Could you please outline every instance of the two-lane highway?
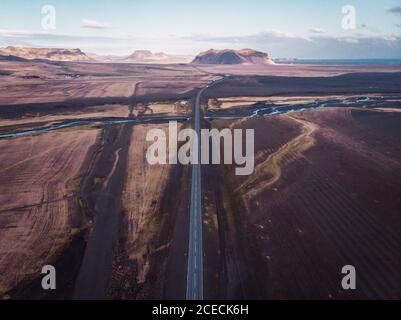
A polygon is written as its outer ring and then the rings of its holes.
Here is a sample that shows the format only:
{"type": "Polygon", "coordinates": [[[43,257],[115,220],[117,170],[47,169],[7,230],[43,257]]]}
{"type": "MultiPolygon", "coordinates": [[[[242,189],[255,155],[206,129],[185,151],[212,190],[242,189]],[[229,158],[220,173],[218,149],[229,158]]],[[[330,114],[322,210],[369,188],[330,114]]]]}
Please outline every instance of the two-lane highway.
{"type": "Polygon", "coordinates": [[[226,77],[214,82],[210,85],[204,88],[198,92],[193,110],[194,129],[198,138],[192,140],[194,144],[192,149],[194,153],[192,168],[191,202],[190,207],[189,240],[187,270],[187,287],[186,296],[187,300],[203,300],[203,254],[202,221],[201,184],[200,159],[200,136],[200,121],[201,95],[206,89],[224,80],[226,77]]]}
{"type": "MultiPolygon", "coordinates": [[[[200,166],[199,162],[200,156],[200,143],[194,139],[193,142],[197,144],[193,146],[194,154],[192,168],[191,202],[190,207],[189,240],[187,271],[187,291],[186,296],[188,300],[203,300],[203,250],[202,227],[201,188],[200,166]]],[[[200,101],[202,93],[207,88],[204,88],[197,93],[193,114],[194,124],[194,129],[198,137],[200,137],[200,101]]]]}

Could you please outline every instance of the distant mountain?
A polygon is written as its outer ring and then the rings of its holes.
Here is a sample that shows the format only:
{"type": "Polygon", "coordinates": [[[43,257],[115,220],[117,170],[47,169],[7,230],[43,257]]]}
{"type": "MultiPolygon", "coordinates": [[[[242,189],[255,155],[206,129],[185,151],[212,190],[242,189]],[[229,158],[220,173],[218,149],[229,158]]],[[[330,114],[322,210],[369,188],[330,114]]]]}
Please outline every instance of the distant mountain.
{"type": "Polygon", "coordinates": [[[100,62],[121,63],[132,63],[155,64],[165,64],[186,63],[190,62],[191,58],[187,56],[174,55],[170,55],[162,52],[157,53],[153,53],[148,50],[135,50],[131,55],[127,56],[119,56],[105,55],[105,56],[94,54],[89,54],[89,56],[95,60],[100,62]]]}
{"type": "Polygon", "coordinates": [[[256,51],[252,49],[232,50],[233,49],[217,50],[211,49],[196,56],[192,63],[197,64],[220,64],[224,65],[239,64],[275,64],[269,57],[267,53],[256,51]]]}
{"type": "Polygon", "coordinates": [[[162,52],[156,53],[152,53],[151,51],[147,50],[135,50],[134,53],[129,56],[128,55],[128,59],[141,60],[161,60],[170,58],[170,56],[162,52]]]}
{"type": "Polygon", "coordinates": [[[15,46],[9,46],[5,48],[0,48],[0,55],[7,56],[12,56],[30,60],[39,59],[55,61],[87,61],[91,60],[88,56],[79,49],[48,48],[30,48],[15,46]]]}
{"type": "Polygon", "coordinates": [[[170,55],[162,52],[154,53],[148,50],[136,50],[130,55],[124,60],[126,60],[130,62],[141,63],[160,63],[164,64],[169,63],[183,63],[191,61],[188,57],[184,56],[174,55],[170,55]]]}

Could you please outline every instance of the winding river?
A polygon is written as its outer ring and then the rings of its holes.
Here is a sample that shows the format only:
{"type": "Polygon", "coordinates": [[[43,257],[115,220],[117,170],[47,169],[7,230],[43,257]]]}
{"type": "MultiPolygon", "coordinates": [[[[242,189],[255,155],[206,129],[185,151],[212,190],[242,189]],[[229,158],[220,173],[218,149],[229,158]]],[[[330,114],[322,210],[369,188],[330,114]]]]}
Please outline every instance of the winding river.
{"type": "MultiPolygon", "coordinates": [[[[204,118],[208,120],[224,120],[249,119],[261,116],[270,116],[325,108],[342,107],[346,108],[349,107],[366,109],[367,108],[372,109],[379,108],[394,107],[394,101],[401,101],[401,96],[373,96],[369,97],[354,97],[346,99],[317,100],[309,102],[296,104],[275,104],[257,103],[250,106],[247,105],[236,107],[231,110],[213,110],[207,111],[204,118]]],[[[171,121],[185,122],[191,119],[191,117],[185,116],[153,116],[155,117],[127,118],[86,118],[78,120],[66,120],[37,128],[4,133],[0,133],[0,139],[42,134],[42,133],[74,127],[90,125],[108,125],[128,123],[136,124],[153,123],[165,123],[171,121]]]]}

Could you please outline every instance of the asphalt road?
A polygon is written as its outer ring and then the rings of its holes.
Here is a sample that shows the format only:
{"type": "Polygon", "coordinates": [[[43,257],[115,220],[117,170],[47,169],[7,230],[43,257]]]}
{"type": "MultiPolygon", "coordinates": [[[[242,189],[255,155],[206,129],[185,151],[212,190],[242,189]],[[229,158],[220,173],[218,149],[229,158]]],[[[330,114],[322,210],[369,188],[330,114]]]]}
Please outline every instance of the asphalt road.
{"type": "MultiPolygon", "coordinates": [[[[187,285],[186,296],[187,300],[203,300],[203,252],[202,223],[201,182],[200,161],[195,161],[197,162],[192,164],[192,174],[191,197],[190,211],[189,234],[188,258],[187,267],[187,285]]],[[[197,150],[198,159],[200,160],[200,102],[202,93],[208,88],[224,80],[225,78],[214,82],[197,93],[193,114],[194,122],[194,130],[199,138],[196,146],[193,146],[193,150],[197,150]]]]}

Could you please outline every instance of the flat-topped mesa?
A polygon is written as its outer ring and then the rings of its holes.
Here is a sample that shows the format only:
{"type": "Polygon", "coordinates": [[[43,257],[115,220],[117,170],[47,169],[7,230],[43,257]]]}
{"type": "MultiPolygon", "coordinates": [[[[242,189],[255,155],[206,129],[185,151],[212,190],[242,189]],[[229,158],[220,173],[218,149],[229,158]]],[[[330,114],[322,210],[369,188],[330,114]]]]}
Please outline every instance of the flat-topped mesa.
{"type": "Polygon", "coordinates": [[[197,64],[261,64],[274,64],[274,62],[270,59],[268,54],[266,53],[250,49],[235,50],[229,49],[220,50],[210,49],[209,51],[203,52],[196,56],[192,63],[197,64]]]}
{"type": "Polygon", "coordinates": [[[91,60],[86,54],[79,49],[52,48],[31,48],[16,46],[9,46],[5,48],[0,48],[0,55],[7,56],[13,56],[22,58],[30,60],[39,59],[49,60],[54,61],[87,61],[91,60]]]}
{"type": "Polygon", "coordinates": [[[128,59],[139,60],[157,60],[168,59],[169,57],[170,56],[162,52],[156,53],[152,53],[151,51],[147,50],[135,50],[129,57],[128,55],[128,59]]]}

